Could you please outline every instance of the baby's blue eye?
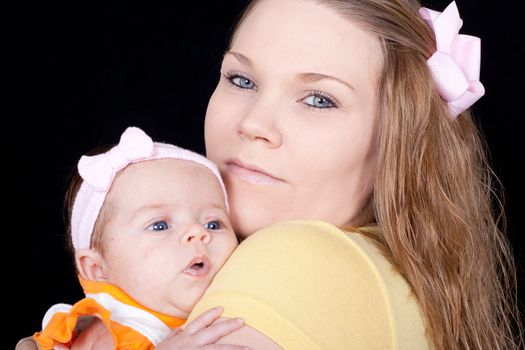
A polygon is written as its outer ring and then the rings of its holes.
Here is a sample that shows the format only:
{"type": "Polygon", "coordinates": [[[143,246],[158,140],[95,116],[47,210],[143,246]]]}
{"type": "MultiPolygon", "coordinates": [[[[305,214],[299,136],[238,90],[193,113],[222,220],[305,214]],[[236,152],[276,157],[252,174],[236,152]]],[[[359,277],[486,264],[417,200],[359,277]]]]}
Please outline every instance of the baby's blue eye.
{"type": "Polygon", "coordinates": [[[205,229],[213,230],[217,230],[221,229],[222,226],[220,222],[216,220],[213,220],[208,222],[204,225],[205,229]]]}
{"type": "Polygon", "coordinates": [[[148,227],[148,230],[157,231],[161,231],[166,230],[170,228],[170,225],[165,221],[157,221],[148,227]]]}
{"type": "Polygon", "coordinates": [[[229,81],[230,79],[231,83],[241,88],[246,89],[253,89],[255,85],[251,80],[246,78],[239,75],[236,75],[229,77],[229,81]]]}
{"type": "Polygon", "coordinates": [[[312,107],[324,109],[322,108],[331,108],[335,107],[335,103],[329,98],[325,96],[314,95],[310,95],[303,100],[306,104],[312,107]]]}

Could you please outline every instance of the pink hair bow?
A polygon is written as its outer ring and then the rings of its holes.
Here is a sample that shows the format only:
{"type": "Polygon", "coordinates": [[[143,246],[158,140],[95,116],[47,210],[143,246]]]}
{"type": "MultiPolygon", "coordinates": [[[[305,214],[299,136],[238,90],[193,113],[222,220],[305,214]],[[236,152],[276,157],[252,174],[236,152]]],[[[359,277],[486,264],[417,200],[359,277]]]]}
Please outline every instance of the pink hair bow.
{"type": "Polygon", "coordinates": [[[151,156],[154,149],[154,145],[152,139],[140,129],[135,127],[128,127],[121,136],[119,144],[105,153],[93,156],[82,156],[78,164],[78,170],[84,181],[100,191],[108,191],[116,174],[122,169],[132,162],[151,156]]]}
{"type": "Polygon", "coordinates": [[[452,117],[456,118],[459,114],[468,108],[484,95],[485,89],[479,80],[481,53],[481,42],[478,37],[458,34],[463,22],[459,16],[459,11],[454,0],[442,13],[422,7],[419,14],[431,27],[435,34],[437,50],[427,61],[440,95],[448,104],[452,117]]]}

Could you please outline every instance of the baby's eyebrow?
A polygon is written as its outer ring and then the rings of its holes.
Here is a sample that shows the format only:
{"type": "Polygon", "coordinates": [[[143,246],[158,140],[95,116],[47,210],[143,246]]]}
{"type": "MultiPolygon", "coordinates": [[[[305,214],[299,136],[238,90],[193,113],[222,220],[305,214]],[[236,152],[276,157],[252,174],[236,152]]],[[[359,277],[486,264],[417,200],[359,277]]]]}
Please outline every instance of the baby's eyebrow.
{"type": "Polygon", "coordinates": [[[223,213],[227,215],[226,205],[223,202],[219,203],[212,202],[211,204],[210,202],[206,208],[206,210],[223,213]]]}
{"type": "Polygon", "coordinates": [[[225,56],[229,54],[235,57],[240,63],[250,67],[253,67],[253,65],[250,59],[246,56],[238,52],[234,51],[226,51],[224,55],[225,56]]]}
{"type": "Polygon", "coordinates": [[[314,82],[327,79],[328,80],[333,80],[338,82],[346,86],[350,89],[355,92],[356,90],[352,85],[341,79],[334,76],[319,73],[309,72],[307,73],[299,73],[298,76],[299,79],[305,82],[314,82]]]}
{"type": "Polygon", "coordinates": [[[169,206],[165,204],[149,204],[147,205],[141,206],[141,207],[136,210],[135,209],[134,215],[137,215],[147,211],[154,210],[163,210],[169,208],[169,206]]]}

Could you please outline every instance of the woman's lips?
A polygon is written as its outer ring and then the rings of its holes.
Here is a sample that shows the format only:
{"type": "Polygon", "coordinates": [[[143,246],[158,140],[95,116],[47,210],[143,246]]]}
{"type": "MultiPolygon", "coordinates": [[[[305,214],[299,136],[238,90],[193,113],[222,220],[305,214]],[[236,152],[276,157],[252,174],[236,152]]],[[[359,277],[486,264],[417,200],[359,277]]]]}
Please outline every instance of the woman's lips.
{"type": "Polygon", "coordinates": [[[226,162],[227,168],[227,172],[232,175],[245,181],[258,184],[272,184],[282,182],[282,180],[255,166],[242,162],[238,160],[230,160],[226,162]]]}
{"type": "Polygon", "coordinates": [[[184,274],[194,277],[203,277],[207,276],[211,268],[211,264],[208,258],[204,256],[205,257],[194,257],[183,271],[184,274]]]}

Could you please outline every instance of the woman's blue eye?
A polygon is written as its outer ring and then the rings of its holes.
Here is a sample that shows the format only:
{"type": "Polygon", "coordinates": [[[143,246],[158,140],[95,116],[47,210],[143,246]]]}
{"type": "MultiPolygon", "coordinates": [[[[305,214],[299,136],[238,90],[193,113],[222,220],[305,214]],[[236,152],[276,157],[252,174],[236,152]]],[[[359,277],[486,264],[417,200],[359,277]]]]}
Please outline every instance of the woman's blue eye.
{"type": "Polygon", "coordinates": [[[243,89],[252,89],[256,86],[255,85],[251,80],[246,78],[239,75],[232,75],[234,76],[229,76],[228,79],[233,84],[243,89]]]}
{"type": "Polygon", "coordinates": [[[213,230],[217,230],[221,229],[222,226],[220,222],[216,220],[213,220],[208,222],[204,225],[205,229],[213,230]]]}
{"type": "Polygon", "coordinates": [[[317,94],[312,94],[314,95],[307,96],[303,101],[309,106],[316,108],[324,109],[328,108],[332,108],[336,107],[336,103],[330,98],[329,97],[317,94]]]}
{"type": "Polygon", "coordinates": [[[157,221],[148,227],[149,230],[156,231],[161,231],[166,230],[170,228],[169,224],[165,221],[157,221]]]}

